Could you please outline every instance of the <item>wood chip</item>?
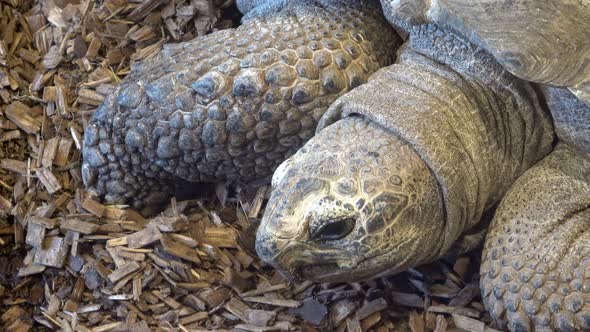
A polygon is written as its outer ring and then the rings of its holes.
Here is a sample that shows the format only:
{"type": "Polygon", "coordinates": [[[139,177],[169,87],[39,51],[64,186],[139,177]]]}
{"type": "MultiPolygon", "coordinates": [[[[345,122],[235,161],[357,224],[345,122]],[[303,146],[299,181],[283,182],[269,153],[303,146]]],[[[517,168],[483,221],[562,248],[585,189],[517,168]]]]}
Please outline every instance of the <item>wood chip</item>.
{"type": "Polygon", "coordinates": [[[243,298],[245,301],[259,303],[268,304],[272,306],[284,307],[295,308],[299,307],[301,304],[299,301],[283,299],[279,299],[263,297],[247,297],[243,298]]]}
{"type": "Polygon", "coordinates": [[[204,239],[206,243],[214,246],[220,248],[237,248],[238,244],[238,235],[233,229],[225,227],[209,227],[205,229],[204,239]]]}
{"type": "Polygon", "coordinates": [[[197,322],[207,319],[209,316],[208,312],[197,312],[193,314],[192,314],[181,319],[180,319],[179,323],[183,325],[191,324],[197,322]]]}
{"type": "Polygon", "coordinates": [[[484,332],[485,330],[485,324],[482,322],[478,320],[468,317],[457,314],[452,314],[453,319],[456,326],[461,329],[471,332],[484,332]]]}
{"type": "Polygon", "coordinates": [[[127,246],[130,248],[142,248],[158,241],[162,238],[162,235],[156,226],[151,225],[140,231],[134,233],[127,236],[126,239],[127,246]]]}
{"type": "Polygon", "coordinates": [[[379,311],[383,310],[388,307],[388,305],[387,301],[383,298],[379,298],[377,299],[367,303],[360,308],[356,313],[357,316],[359,320],[362,320],[379,311]]]}
{"type": "Polygon", "coordinates": [[[457,314],[466,316],[474,318],[479,318],[480,314],[477,310],[466,308],[453,307],[444,305],[435,305],[437,306],[432,306],[428,307],[428,311],[431,312],[436,313],[457,314]]]}
{"type": "Polygon", "coordinates": [[[82,207],[86,210],[98,217],[102,217],[105,211],[105,206],[99,203],[90,197],[87,197],[82,204],[82,207]]]}
{"type": "Polygon", "coordinates": [[[118,281],[128,275],[140,269],[140,265],[136,262],[135,261],[131,261],[131,262],[125,264],[108,275],[108,279],[112,282],[114,283],[118,281]]]}
{"type": "Polygon", "coordinates": [[[166,236],[162,236],[160,241],[165,251],[174,256],[182,258],[200,265],[201,261],[198,251],[194,249],[174,241],[174,240],[166,236]]]}
{"type": "Polygon", "coordinates": [[[41,127],[41,121],[38,119],[32,116],[33,112],[31,108],[19,101],[15,101],[8,106],[5,110],[5,114],[8,119],[13,122],[16,126],[24,131],[29,134],[35,134],[39,132],[41,127]]]}
{"type": "Polygon", "coordinates": [[[70,230],[84,234],[91,234],[95,232],[98,228],[99,226],[96,224],[91,223],[82,221],[75,219],[66,219],[62,221],[61,220],[60,227],[61,229],[70,230]]]}
{"type": "Polygon", "coordinates": [[[53,237],[46,237],[43,241],[41,248],[37,248],[35,252],[35,257],[34,262],[42,265],[60,268],[64,266],[66,256],[68,252],[68,247],[63,237],[51,236],[53,237]]]}
{"type": "Polygon", "coordinates": [[[36,174],[40,181],[44,186],[46,189],[48,193],[52,194],[62,189],[62,187],[60,183],[53,173],[48,169],[44,168],[43,168],[36,170],[36,174]]]}
{"type": "Polygon", "coordinates": [[[224,307],[226,309],[241,320],[245,322],[249,322],[248,312],[250,309],[249,307],[239,300],[235,298],[233,298],[225,304],[224,307]]]}

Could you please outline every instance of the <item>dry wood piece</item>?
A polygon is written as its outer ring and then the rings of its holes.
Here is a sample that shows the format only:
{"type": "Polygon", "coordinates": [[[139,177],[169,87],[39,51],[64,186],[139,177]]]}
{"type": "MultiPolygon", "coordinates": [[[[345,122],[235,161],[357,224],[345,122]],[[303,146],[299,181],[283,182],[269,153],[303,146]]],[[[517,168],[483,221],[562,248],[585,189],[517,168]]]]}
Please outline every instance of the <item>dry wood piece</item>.
{"type": "Polygon", "coordinates": [[[165,251],[174,256],[179,257],[197,264],[200,264],[201,262],[198,251],[194,249],[179,243],[167,236],[162,236],[160,241],[165,251]]]}
{"type": "Polygon", "coordinates": [[[436,323],[435,327],[433,331],[436,332],[445,332],[447,329],[448,324],[446,319],[441,315],[437,315],[436,318],[436,323]]]}
{"type": "Polygon", "coordinates": [[[250,309],[249,307],[239,300],[235,298],[232,298],[231,300],[227,302],[224,306],[224,308],[244,322],[248,322],[249,321],[248,312],[250,309]]]}
{"type": "Polygon", "coordinates": [[[136,7],[128,16],[129,20],[137,21],[143,18],[149,14],[153,9],[159,6],[163,3],[163,0],[149,0],[147,1],[143,1],[140,6],[136,7]]]}
{"type": "Polygon", "coordinates": [[[250,281],[243,277],[236,271],[228,267],[224,268],[224,276],[223,283],[233,288],[236,292],[240,293],[249,288],[251,284],[250,281]]]}
{"type": "Polygon", "coordinates": [[[452,316],[455,324],[458,328],[471,332],[481,332],[485,331],[485,324],[482,322],[478,320],[457,314],[453,314],[452,316]]]}
{"type": "Polygon", "coordinates": [[[24,332],[28,331],[32,328],[29,324],[22,321],[21,318],[26,317],[26,313],[22,307],[18,306],[13,306],[1,315],[0,319],[6,331],[13,331],[24,332]]]}
{"type": "Polygon", "coordinates": [[[58,220],[56,219],[52,219],[36,215],[32,216],[30,216],[27,220],[28,224],[34,223],[32,224],[37,224],[41,225],[46,228],[51,229],[57,226],[58,224],[58,220]]]}
{"type": "Polygon", "coordinates": [[[190,315],[182,318],[183,319],[180,319],[179,323],[183,325],[191,324],[197,322],[207,319],[209,316],[208,312],[197,312],[195,313],[190,315]]]}
{"type": "Polygon", "coordinates": [[[27,228],[27,232],[25,240],[26,243],[36,248],[41,248],[45,237],[46,231],[46,227],[39,224],[33,223],[28,223],[27,228]]]}
{"type": "Polygon", "coordinates": [[[112,322],[114,323],[109,323],[98,326],[93,328],[92,331],[95,332],[104,332],[114,330],[118,328],[122,325],[123,325],[123,322],[112,322]]]}
{"type": "Polygon", "coordinates": [[[87,53],[86,51],[85,57],[91,60],[95,58],[98,54],[101,46],[101,42],[99,38],[95,36],[96,37],[93,37],[88,46],[87,53]]]}
{"type": "Polygon", "coordinates": [[[243,298],[245,301],[259,303],[268,304],[272,306],[283,307],[296,308],[300,306],[301,306],[301,302],[293,300],[282,299],[263,297],[247,297],[243,298]]]}
{"type": "Polygon", "coordinates": [[[124,209],[119,208],[114,206],[105,206],[104,212],[104,217],[108,219],[116,220],[120,220],[124,219],[127,215],[127,211],[124,209]]]}
{"type": "Polygon", "coordinates": [[[46,168],[47,168],[51,167],[56,156],[57,151],[59,144],[59,137],[53,137],[45,142],[44,148],[43,151],[43,156],[41,161],[41,165],[46,168]]]}
{"type": "MultiPolygon", "coordinates": [[[[285,324],[278,324],[275,326],[265,326],[265,327],[247,324],[239,324],[234,327],[238,330],[246,331],[259,332],[280,331],[288,331],[289,327],[285,324]]],[[[282,323],[287,323],[285,322],[279,322],[282,323]]]]}
{"type": "Polygon", "coordinates": [[[55,236],[51,236],[44,239],[41,247],[36,249],[35,254],[34,262],[42,265],[60,268],[64,265],[67,253],[68,253],[68,247],[66,243],[64,238],[55,236]]]}
{"type": "Polygon", "coordinates": [[[480,312],[476,310],[468,308],[462,308],[454,307],[443,305],[438,305],[434,306],[431,306],[427,309],[429,312],[438,313],[455,314],[462,315],[474,318],[479,318],[480,314],[480,312]]]}
{"type": "Polygon", "coordinates": [[[69,230],[77,232],[84,234],[92,234],[98,229],[99,225],[74,219],[66,219],[61,221],[60,226],[61,229],[69,230]]]}
{"type": "Polygon", "coordinates": [[[353,318],[348,318],[346,321],[347,330],[350,332],[361,332],[363,331],[361,327],[360,323],[357,317],[351,317],[353,318]]]}
{"type": "Polygon", "coordinates": [[[331,318],[334,323],[334,325],[338,326],[342,322],[349,316],[357,309],[357,305],[349,299],[344,299],[346,300],[339,301],[332,305],[330,309],[331,314],[331,318]]]}
{"type": "Polygon", "coordinates": [[[142,230],[129,235],[127,235],[127,246],[130,248],[142,248],[158,241],[162,238],[162,234],[155,225],[150,225],[142,230]]]}
{"type": "Polygon", "coordinates": [[[199,298],[206,302],[209,307],[214,308],[226,301],[231,296],[230,292],[227,288],[219,287],[218,288],[207,290],[203,292],[199,293],[199,298]]]}
{"type": "Polygon", "coordinates": [[[122,258],[127,259],[138,261],[143,261],[146,259],[146,255],[144,253],[138,252],[133,252],[120,249],[123,247],[118,247],[117,250],[117,255],[122,258]]]}
{"type": "Polygon", "coordinates": [[[360,308],[356,313],[358,319],[362,320],[375,313],[379,311],[383,310],[389,306],[387,302],[384,298],[380,298],[373,301],[367,303],[360,308]]]}
{"type": "Polygon", "coordinates": [[[55,165],[60,166],[64,166],[68,163],[68,159],[70,154],[73,143],[73,140],[69,138],[65,138],[61,137],[60,141],[54,161],[53,161],[55,165]]]}
{"type": "Polygon", "coordinates": [[[450,306],[464,307],[472,301],[475,297],[479,296],[480,292],[479,282],[477,280],[466,285],[449,303],[450,306]]]}
{"type": "Polygon", "coordinates": [[[165,216],[159,216],[151,220],[151,224],[156,225],[161,232],[175,232],[184,230],[189,228],[187,217],[182,215],[180,216],[169,217],[165,216]]]}
{"type": "Polygon", "coordinates": [[[207,227],[205,230],[204,241],[208,244],[221,248],[237,248],[238,244],[238,236],[236,232],[232,228],[224,227],[207,227]]]}
{"type": "Polygon", "coordinates": [[[7,199],[0,195],[0,215],[1,217],[3,213],[5,214],[13,208],[12,203],[7,199]]]}
{"type": "Polygon", "coordinates": [[[18,139],[22,137],[21,132],[20,130],[12,130],[0,134],[0,142],[2,142],[14,140],[18,139]]]}
{"type": "Polygon", "coordinates": [[[48,169],[44,168],[41,168],[36,170],[36,174],[41,183],[44,185],[48,193],[52,194],[62,189],[62,187],[60,183],[53,173],[48,169]]]}
{"type": "Polygon", "coordinates": [[[248,297],[255,296],[278,291],[283,290],[288,288],[288,286],[286,283],[282,283],[280,284],[279,284],[254,290],[246,292],[241,294],[241,297],[248,297]]]}
{"type": "Polygon", "coordinates": [[[361,322],[361,325],[362,331],[366,331],[370,329],[376,325],[381,321],[382,317],[380,312],[376,312],[376,313],[368,317],[361,322]]]}
{"type": "Polygon", "coordinates": [[[82,294],[84,290],[84,279],[82,278],[77,278],[76,282],[69,298],[64,305],[63,311],[72,313],[77,312],[82,294]]]}
{"type": "Polygon", "coordinates": [[[23,175],[27,175],[27,163],[26,163],[22,161],[11,159],[2,159],[0,162],[0,168],[23,175]]]}
{"type": "Polygon", "coordinates": [[[15,101],[8,106],[5,110],[5,114],[7,118],[11,121],[18,127],[24,131],[29,134],[35,134],[39,132],[41,128],[41,121],[37,117],[33,116],[35,112],[29,107],[19,101],[15,101]]]}
{"type": "Polygon", "coordinates": [[[32,263],[31,265],[27,265],[20,268],[18,274],[19,277],[23,277],[41,273],[46,269],[46,266],[40,264],[32,263]]]}
{"type": "Polygon", "coordinates": [[[257,310],[247,310],[246,313],[247,318],[247,322],[253,325],[262,326],[268,326],[273,324],[276,318],[277,314],[275,311],[257,310]]]}
{"type": "Polygon", "coordinates": [[[100,261],[96,261],[94,265],[94,268],[98,274],[98,275],[104,279],[108,279],[108,278],[111,273],[111,271],[104,266],[100,261]]]}
{"type": "Polygon", "coordinates": [[[130,262],[125,264],[108,275],[108,279],[112,282],[114,283],[118,281],[132,273],[140,269],[141,267],[137,262],[133,261],[130,262]]]}
{"type": "Polygon", "coordinates": [[[258,217],[258,215],[262,207],[263,201],[268,190],[268,186],[263,186],[259,188],[258,187],[255,198],[251,205],[251,207],[248,213],[248,217],[250,218],[254,218],[258,217]]]}
{"type": "Polygon", "coordinates": [[[412,311],[409,318],[409,325],[412,332],[425,332],[426,330],[425,326],[424,317],[423,315],[416,312],[417,311],[412,311]]]}
{"type": "Polygon", "coordinates": [[[86,210],[90,212],[98,217],[102,217],[104,214],[105,210],[105,206],[99,203],[90,197],[87,197],[82,204],[82,207],[86,210]]]}

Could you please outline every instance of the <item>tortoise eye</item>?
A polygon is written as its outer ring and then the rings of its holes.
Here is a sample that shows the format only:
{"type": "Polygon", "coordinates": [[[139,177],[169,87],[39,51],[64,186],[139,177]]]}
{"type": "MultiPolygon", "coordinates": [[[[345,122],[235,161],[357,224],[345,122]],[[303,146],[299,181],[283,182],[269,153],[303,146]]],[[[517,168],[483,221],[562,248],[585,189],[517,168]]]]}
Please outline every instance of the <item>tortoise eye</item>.
{"type": "Polygon", "coordinates": [[[356,219],[352,217],[346,217],[346,218],[334,221],[320,222],[319,226],[310,228],[310,234],[311,238],[315,240],[330,241],[338,240],[343,238],[351,232],[355,225],[356,219]]]}

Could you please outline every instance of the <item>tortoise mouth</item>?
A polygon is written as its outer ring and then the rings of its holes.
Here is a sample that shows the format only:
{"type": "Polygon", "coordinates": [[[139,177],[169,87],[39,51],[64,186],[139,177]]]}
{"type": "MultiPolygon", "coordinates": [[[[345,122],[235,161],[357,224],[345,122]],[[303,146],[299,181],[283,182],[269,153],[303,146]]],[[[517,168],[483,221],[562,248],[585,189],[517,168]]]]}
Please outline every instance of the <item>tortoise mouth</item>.
{"type": "Polygon", "coordinates": [[[300,246],[292,246],[285,248],[276,255],[272,265],[286,278],[293,282],[301,282],[306,279],[316,282],[351,282],[367,280],[400,272],[416,264],[414,254],[401,254],[400,249],[414,240],[408,238],[390,251],[369,257],[359,258],[346,251],[332,249],[310,254],[310,246],[299,243],[300,246]],[[393,262],[386,263],[388,257],[399,257],[393,262]],[[377,265],[377,261],[382,263],[377,265]]]}
{"type": "Polygon", "coordinates": [[[300,263],[295,266],[291,266],[288,270],[279,267],[275,267],[289,282],[300,283],[307,280],[315,282],[350,282],[350,274],[344,269],[336,263],[332,262],[326,263],[300,263]]]}
{"type": "Polygon", "coordinates": [[[346,276],[345,272],[355,267],[358,263],[353,254],[344,250],[332,248],[328,249],[324,248],[319,248],[310,244],[294,241],[263,259],[269,263],[285,277],[291,281],[296,282],[307,280],[319,281],[328,278],[333,278],[342,275],[346,276]]]}
{"type": "Polygon", "coordinates": [[[331,282],[348,281],[347,275],[343,269],[339,265],[335,263],[326,263],[322,264],[315,264],[303,265],[299,270],[299,275],[305,280],[313,280],[317,282],[331,282]]]}

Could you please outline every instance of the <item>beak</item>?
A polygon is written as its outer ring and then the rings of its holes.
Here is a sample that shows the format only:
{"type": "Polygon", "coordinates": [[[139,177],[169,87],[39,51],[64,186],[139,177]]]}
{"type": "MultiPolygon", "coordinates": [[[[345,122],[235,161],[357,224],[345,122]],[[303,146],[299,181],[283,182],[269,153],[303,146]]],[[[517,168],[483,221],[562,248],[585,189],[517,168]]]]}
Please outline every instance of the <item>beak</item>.
{"type": "Polygon", "coordinates": [[[263,260],[271,265],[283,275],[288,280],[294,282],[300,282],[305,279],[321,279],[323,273],[319,271],[319,275],[305,275],[304,270],[310,268],[321,270],[321,267],[330,267],[331,271],[325,271],[333,274],[335,268],[344,271],[353,269],[360,263],[359,256],[342,250],[322,248],[295,240],[286,240],[274,239],[272,243],[265,244],[262,240],[257,242],[257,250],[258,254],[263,260]]]}

